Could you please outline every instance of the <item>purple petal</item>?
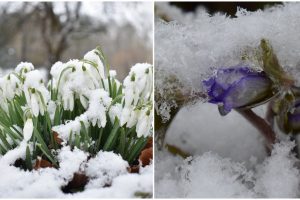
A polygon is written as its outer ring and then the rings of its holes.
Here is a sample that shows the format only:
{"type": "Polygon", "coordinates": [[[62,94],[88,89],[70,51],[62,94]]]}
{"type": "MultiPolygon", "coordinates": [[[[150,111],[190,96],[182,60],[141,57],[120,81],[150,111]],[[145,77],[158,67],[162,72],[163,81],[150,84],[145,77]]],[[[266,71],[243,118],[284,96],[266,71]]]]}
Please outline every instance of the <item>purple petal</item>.
{"type": "Polygon", "coordinates": [[[230,110],[233,108],[237,108],[251,104],[256,103],[270,97],[271,96],[273,96],[272,89],[272,84],[271,80],[267,78],[263,75],[249,75],[242,78],[237,82],[236,82],[229,88],[224,96],[223,102],[224,104],[225,110],[230,110]]]}
{"type": "Polygon", "coordinates": [[[216,75],[207,80],[203,81],[203,84],[206,88],[210,103],[214,103],[219,105],[219,111],[225,114],[229,112],[232,108],[236,108],[253,104],[254,103],[258,103],[266,100],[274,95],[272,92],[272,83],[270,79],[266,76],[264,72],[260,72],[254,71],[247,67],[241,66],[235,66],[237,67],[224,68],[217,71],[216,75]]]}

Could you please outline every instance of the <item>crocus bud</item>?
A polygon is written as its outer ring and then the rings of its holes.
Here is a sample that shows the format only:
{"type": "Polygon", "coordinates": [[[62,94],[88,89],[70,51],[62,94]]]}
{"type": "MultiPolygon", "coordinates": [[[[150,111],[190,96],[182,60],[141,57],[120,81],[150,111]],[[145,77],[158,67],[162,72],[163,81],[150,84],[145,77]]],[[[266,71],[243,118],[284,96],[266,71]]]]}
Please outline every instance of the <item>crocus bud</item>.
{"type": "Polygon", "coordinates": [[[218,70],[215,76],[212,77],[207,80],[203,81],[203,83],[208,95],[210,103],[219,104],[219,110],[221,115],[225,115],[230,112],[234,108],[251,108],[266,102],[277,93],[273,86],[272,82],[263,71],[260,72],[251,70],[250,68],[242,66],[237,66],[235,67],[227,68],[218,70]]]}

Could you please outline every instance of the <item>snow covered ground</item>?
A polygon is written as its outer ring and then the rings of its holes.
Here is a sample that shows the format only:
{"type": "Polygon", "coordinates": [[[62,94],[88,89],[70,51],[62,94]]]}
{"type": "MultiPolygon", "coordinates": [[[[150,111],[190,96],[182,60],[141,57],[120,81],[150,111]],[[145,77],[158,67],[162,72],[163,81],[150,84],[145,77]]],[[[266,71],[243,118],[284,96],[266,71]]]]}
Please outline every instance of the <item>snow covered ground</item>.
{"type": "MultiPolygon", "coordinates": [[[[174,156],[165,149],[161,151],[155,150],[155,197],[212,197],[227,198],[231,197],[273,198],[280,197],[291,198],[300,197],[299,159],[290,153],[295,144],[289,141],[286,135],[278,135],[279,142],[274,145],[271,156],[267,156],[264,140],[255,128],[234,111],[225,116],[220,116],[216,105],[205,103],[205,98],[198,101],[181,109],[173,121],[167,132],[165,143],[173,145],[192,156],[185,159],[179,156],[174,156]]],[[[272,45],[281,65],[292,74],[299,87],[300,42],[299,38],[300,24],[300,3],[291,3],[257,12],[248,12],[243,9],[238,9],[235,19],[221,14],[209,16],[204,9],[198,9],[196,13],[185,14],[176,8],[163,3],[156,3],[157,10],[173,21],[167,23],[156,19],[155,44],[156,88],[156,93],[163,97],[156,103],[162,116],[168,118],[169,109],[174,106],[174,101],[163,94],[174,86],[162,80],[175,75],[180,84],[180,91],[203,92],[202,80],[213,73],[213,69],[238,65],[242,63],[257,69],[260,63],[252,51],[257,48],[262,37],[268,39],[272,45]],[[249,57],[245,60],[241,60],[245,52],[249,57]]],[[[255,107],[255,112],[264,117],[265,106],[255,107]]]]}
{"type": "Polygon", "coordinates": [[[139,173],[135,174],[127,172],[128,163],[125,161],[118,155],[111,152],[99,152],[97,156],[87,161],[87,154],[80,150],[76,149],[71,152],[69,147],[64,147],[59,153],[58,157],[60,162],[60,169],[50,168],[42,168],[38,170],[29,171],[25,171],[13,166],[10,166],[3,162],[3,158],[0,159],[0,169],[1,173],[0,190],[0,198],[64,198],[68,197],[81,198],[85,197],[96,198],[128,198],[139,197],[140,194],[145,194],[152,195],[152,191],[153,185],[152,181],[153,173],[153,164],[149,165],[141,169],[139,173]],[[72,194],[63,193],[62,188],[68,184],[73,178],[74,172],[84,172],[90,179],[83,191],[72,194]]]}
{"type": "MultiPolygon", "coordinates": [[[[214,105],[199,103],[198,104],[182,109],[172,124],[167,134],[166,143],[174,145],[182,150],[191,154],[192,156],[186,159],[170,154],[167,150],[155,152],[155,196],[160,198],[167,197],[186,197],[195,198],[206,197],[231,198],[238,197],[243,198],[250,197],[254,198],[299,197],[300,191],[299,165],[300,161],[290,154],[290,151],[295,144],[283,138],[281,143],[275,145],[273,152],[271,157],[267,157],[264,147],[263,139],[254,127],[250,126],[237,112],[233,112],[222,118],[214,105]]],[[[257,113],[264,108],[258,108],[257,113]]]]}

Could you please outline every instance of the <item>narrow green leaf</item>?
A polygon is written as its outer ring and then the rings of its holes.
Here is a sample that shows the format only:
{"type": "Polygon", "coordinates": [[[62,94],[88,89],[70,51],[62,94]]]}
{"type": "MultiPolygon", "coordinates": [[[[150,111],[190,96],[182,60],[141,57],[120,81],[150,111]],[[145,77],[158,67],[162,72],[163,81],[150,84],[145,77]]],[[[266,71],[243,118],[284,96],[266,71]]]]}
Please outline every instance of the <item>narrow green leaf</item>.
{"type": "Polygon", "coordinates": [[[37,145],[46,156],[53,164],[57,166],[57,164],[53,156],[47,146],[44,140],[37,129],[37,119],[33,118],[34,124],[34,135],[39,143],[38,145],[37,143],[37,145]]]}
{"type": "Polygon", "coordinates": [[[69,146],[70,144],[71,149],[72,149],[74,145],[73,144],[72,137],[73,135],[71,130],[68,141],[69,146]]]}
{"type": "Polygon", "coordinates": [[[124,128],[119,129],[122,131],[120,131],[119,144],[118,151],[122,156],[123,158],[125,149],[126,138],[125,133],[126,135],[124,128]]]}
{"type": "Polygon", "coordinates": [[[60,107],[61,106],[57,105],[54,116],[54,124],[52,125],[56,126],[60,124],[61,122],[61,118],[60,107]]]}
{"type": "Polygon", "coordinates": [[[114,125],[111,132],[110,131],[110,135],[109,135],[107,140],[103,148],[104,151],[111,151],[113,148],[116,142],[116,141],[118,134],[119,124],[119,120],[116,118],[114,125]]]}
{"type": "Polygon", "coordinates": [[[77,133],[75,136],[75,145],[79,150],[80,148],[80,137],[77,133]]]}
{"type": "Polygon", "coordinates": [[[12,148],[12,147],[8,142],[5,136],[1,130],[0,134],[0,138],[3,144],[7,150],[13,149],[12,148]]]}
{"type": "Polygon", "coordinates": [[[139,138],[137,142],[132,147],[130,151],[129,155],[127,159],[128,163],[131,163],[136,160],[136,159],[140,153],[142,149],[143,149],[147,142],[147,139],[142,137],[140,138],[139,138]]]}
{"type": "Polygon", "coordinates": [[[54,166],[58,167],[58,166],[57,162],[51,154],[49,150],[45,148],[44,148],[42,144],[37,144],[37,148],[38,146],[39,148],[51,162],[54,166]]]}
{"type": "Polygon", "coordinates": [[[29,146],[27,146],[26,151],[26,156],[25,160],[26,166],[28,170],[32,170],[32,159],[30,151],[29,146]]]}

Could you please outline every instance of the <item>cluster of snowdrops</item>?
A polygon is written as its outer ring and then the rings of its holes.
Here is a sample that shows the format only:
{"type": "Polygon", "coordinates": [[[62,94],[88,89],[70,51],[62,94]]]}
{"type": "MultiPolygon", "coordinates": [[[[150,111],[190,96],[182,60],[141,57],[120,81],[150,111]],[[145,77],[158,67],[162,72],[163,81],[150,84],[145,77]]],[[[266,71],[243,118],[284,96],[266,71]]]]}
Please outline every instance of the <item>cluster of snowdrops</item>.
{"type": "Polygon", "coordinates": [[[15,70],[0,79],[0,155],[2,162],[7,162],[27,170],[32,170],[37,163],[42,160],[49,163],[53,167],[59,167],[59,162],[57,158],[58,150],[66,146],[72,149],[79,149],[87,153],[92,157],[100,151],[112,151],[120,155],[130,164],[138,162],[137,159],[152,134],[153,103],[153,67],[149,64],[137,64],[131,68],[129,74],[121,84],[116,78],[116,72],[110,69],[109,65],[101,49],[97,48],[87,53],[82,60],[71,60],[65,63],[58,62],[53,65],[50,72],[51,76],[50,80],[46,84],[41,72],[35,69],[31,63],[23,62],[18,65],[15,70]]]}

